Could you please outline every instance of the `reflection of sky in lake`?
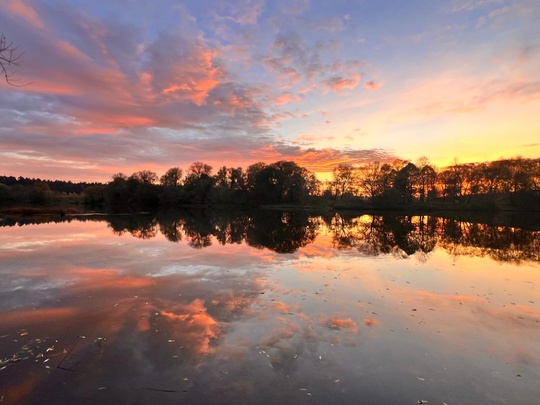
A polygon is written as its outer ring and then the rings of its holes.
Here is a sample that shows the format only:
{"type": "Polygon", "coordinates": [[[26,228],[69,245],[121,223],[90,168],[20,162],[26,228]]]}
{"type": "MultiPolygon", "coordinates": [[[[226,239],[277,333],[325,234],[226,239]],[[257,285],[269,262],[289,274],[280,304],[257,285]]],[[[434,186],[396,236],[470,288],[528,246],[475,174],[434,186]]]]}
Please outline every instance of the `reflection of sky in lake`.
{"type": "Polygon", "coordinates": [[[427,254],[366,256],[353,249],[334,250],[331,234],[322,230],[314,242],[286,255],[241,244],[213,245],[195,250],[184,241],[171,244],[159,232],[155,238],[142,240],[128,234],[114,235],[104,222],[75,222],[0,229],[0,359],[0,396],[5,403],[283,403],[416,403],[419,399],[441,404],[533,403],[540,394],[537,382],[540,377],[540,323],[539,264],[524,262],[518,266],[478,257],[450,256],[440,247],[427,254]]]}

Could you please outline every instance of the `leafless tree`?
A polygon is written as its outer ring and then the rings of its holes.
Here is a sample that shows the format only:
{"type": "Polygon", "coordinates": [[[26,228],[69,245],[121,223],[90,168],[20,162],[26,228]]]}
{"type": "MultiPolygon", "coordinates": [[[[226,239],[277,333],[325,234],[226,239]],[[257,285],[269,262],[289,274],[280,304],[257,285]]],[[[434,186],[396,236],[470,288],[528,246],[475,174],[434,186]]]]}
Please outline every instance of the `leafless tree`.
{"type": "Polygon", "coordinates": [[[13,43],[8,41],[3,33],[0,36],[0,70],[4,77],[6,82],[10,85],[19,87],[23,85],[17,83],[16,84],[17,80],[13,78],[14,71],[13,68],[19,66],[18,62],[23,53],[18,50],[18,46],[13,43]]]}

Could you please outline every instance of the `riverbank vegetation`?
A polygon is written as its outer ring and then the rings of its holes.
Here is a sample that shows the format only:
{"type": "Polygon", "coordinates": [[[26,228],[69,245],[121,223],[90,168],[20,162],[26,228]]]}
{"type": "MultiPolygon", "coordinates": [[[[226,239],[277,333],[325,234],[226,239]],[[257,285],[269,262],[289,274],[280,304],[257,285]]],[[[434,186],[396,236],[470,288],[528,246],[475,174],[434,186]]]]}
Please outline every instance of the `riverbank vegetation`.
{"type": "Polygon", "coordinates": [[[386,163],[375,162],[363,165],[340,164],[333,169],[331,180],[322,182],[311,172],[292,161],[280,161],[269,164],[259,162],[244,169],[240,167],[220,167],[215,173],[212,167],[202,162],[196,162],[190,165],[185,172],[179,167],[170,168],[161,176],[149,170],[138,171],[128,176],[122,173],[114,174],[109,184],[58,182],[0,176],[0,203],[4,206],[25,204],[48,205],[63,203],[82,203],[93,209],[117,212],[169,210],[187,206],[205,206],[210,205],[223,207],[238,206],[297,207],[332,210],[353,209],[375,210],[379,209],[492,211],[503,210],[540,211],[540,159],[515,158],[482,163],[453,164],[440,170],[430,164],[427,158],[420,158],[417,162],[401,161],[386,163]]]}

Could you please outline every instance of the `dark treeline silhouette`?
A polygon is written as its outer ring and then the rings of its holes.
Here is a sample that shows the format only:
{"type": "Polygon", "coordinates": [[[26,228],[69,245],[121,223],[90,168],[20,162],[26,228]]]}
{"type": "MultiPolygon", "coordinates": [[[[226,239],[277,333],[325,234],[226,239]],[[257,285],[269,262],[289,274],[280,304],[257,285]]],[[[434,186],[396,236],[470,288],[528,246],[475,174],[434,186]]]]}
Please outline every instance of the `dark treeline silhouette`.
{"type": "Polygon", "coordinates": [[[439,203],[468,205],[467,208],[488,209],[514,208],[528,210],[540,210],[540,159],[525,159],[521,158],[505,159],[489,162],[460,164],[456,162],[440,171],[428,162],[428,158],[422,157],[415,163],[398,160],[391,164],[387,163],[381,164],[377,162],[357,167],[347,164],[342,164],[333,169],[333,180],[327,184],[324,193],[337,199],[349,196],[360,196],[368,198],[378,207],[394,208],[414,204],[439,203]]]}
{"type": "Polygon", "coordinates": [[[120,173],[113,175],[112,181],[105,186],[91,187],[85,190],[85,202],[90,205],[106,207],[114,212],[131,211],[153,211],[159,209],[173,209],[185,205],[205,205],[209,204],[244,205],[278,204],[289,203],[296,204],[305,202],[308,196],[317,194],[317,183],[314,174],[290,161],[281,161],[270,164],[257,163],[248,167],[245,171],[241,167],[235,168],[222,167],[213,175],[212,167],[201,162],[191,164],[184,177],[181,168],[171,168],[161,177],[151,171],[145,170],[136,172],[129,176],[120,173]]]}
{"type": "Polygon", "coordinates": [[[104,185],[100,183],[90,183],[84,182],[74,183],[70,181],[50,180],[43,180],[39,178],[31,178],[8,176],[0,176],[0,204],[28,203],[35,204],[43,204],[52,200],[57,196],[62,195],[81,195],[88,187],[99,187],[104,185]]]}
{"type": "Polygon", "coordinates": [[[420,158],[416,164],[408,161],[397,161],[391,164],[372,163],[362,166],[340,164],[333,171],[333,180],[324,183],[317,180],[314,174],[291,161],[281,161],[270,164],[258,163],[251,165],[247,169],[222,167],[214,175],[210,166],[201,162],[194,162],[183,176],[181,168],[171,168],[162,176],[147,170],[136,172],[129,176],[119,173],[114,175],[112,181],[105,186],[89,187],[84,191],[87,204],[106,207],[114,211],[151,211],[163,208],[173,209],[183,205],[202,205],[213,204],[236,205],[300,204],[307,203],[316,204],[324,199],[344,201],[348,199],[353,203],[348,207],[393,209],[410,207],[455,208],[477,210],[540,210],[540,159],[509,159],[477,164],[454,164],[439,171],[425,158],[420,158]]]}
{"type": "Polygon", "coordinates": [[[341,164],[334,168],[332,181],[319,182],[313,173],[291,161],[280,161],[269,164],[258,162],[245,169],[238,167],[220,167],[215,174],[212,167],[202,162],[196,162],[190,165],[185,173],[178,167],[171,168],[160,177],[151,170],[140,170],[128,176],[122,173],[114,174],[109,184],[77,183],[0,176],[0,204],[27,202],[35,204],[46,203],[56,194],[84,193],[84,202],[91,207],[116,212],[127,212],[169,210],[190,205],[245,205],[250,206],[294,204],[328,205],[328,200],[334,201],[335,207],[383,209],[405,209],[413,207],[436,209],[482,210],[486,211],[507,210],[540,211],[540,159],[513,158],[483,163],[454,164],[440,170],[430,164],[428,158],[422,157],[416,163],[400,160],[390,163],[375,162],[364,165],[341,164]]]}
{"type": "Polygon", "coordinates": [[[142,239],[150,239],[162,234],[172,243],[184,242],[195,249],[202,249],[217,243],[223,245],[245,243],[257,249],[268,249],[280,253],[292,253],[313,242],[321,231],[331,234],[333,246],[337,249],[357,250],[359,254],[373,256],[388,254],[404,258],[414,255],[422,261],[438,246],[453,255],[489,257],[497,261],[519,263],[523,261],[532,261],[540,263],[540,230],[531,230],[514,227],[511,222],[507,225],[469,221],[434,216],[382,215],[345,216],[338,213],[321,216],[312,216],[302,211],[285,212],[262,210],[242,211],[202,210],[196,209],[173,214],[143,215],[115,215],[85,216],[66,218],[2,219],[0,226],[19,226],[53,221],[60,222],[69,220],[90,221],[106,221],[114,234],[121,235],[127,233],[142,239]]]}

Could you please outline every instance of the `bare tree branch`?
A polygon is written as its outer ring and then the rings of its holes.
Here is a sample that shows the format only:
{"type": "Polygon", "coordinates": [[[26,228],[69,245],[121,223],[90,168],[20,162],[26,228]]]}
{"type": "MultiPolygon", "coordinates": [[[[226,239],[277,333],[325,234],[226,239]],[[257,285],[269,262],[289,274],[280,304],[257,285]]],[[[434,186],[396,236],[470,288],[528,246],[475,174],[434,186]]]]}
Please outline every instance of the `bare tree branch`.
{"type": "Polygon", "coordinates": [[[12,42],[8,42],[6,38],[3,33],[0,36],[0,70],[4,77],[7,84],[17,87],[22,87],[28,84],[18,84],[19,79],[13,79],[13,75],[17,71],[13,69],[18,66],[19,66],[18,62],[23,53],[18,50],[18,46],[12,42]]]}

